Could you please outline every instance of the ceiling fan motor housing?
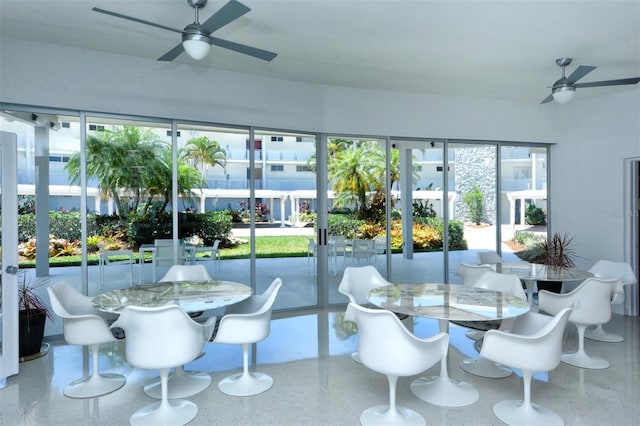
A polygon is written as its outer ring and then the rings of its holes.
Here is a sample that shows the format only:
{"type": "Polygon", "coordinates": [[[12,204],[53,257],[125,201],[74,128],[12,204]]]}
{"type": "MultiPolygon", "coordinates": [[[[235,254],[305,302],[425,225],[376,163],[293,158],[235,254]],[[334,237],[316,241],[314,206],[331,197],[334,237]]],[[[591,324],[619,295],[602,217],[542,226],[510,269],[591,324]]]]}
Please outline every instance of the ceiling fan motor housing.
{"type": "Polygon", "coordinates": [[[187,2],[191,7],[198,8],[202,8],[206,5],[208,0],[187,0],[187,2]]]}

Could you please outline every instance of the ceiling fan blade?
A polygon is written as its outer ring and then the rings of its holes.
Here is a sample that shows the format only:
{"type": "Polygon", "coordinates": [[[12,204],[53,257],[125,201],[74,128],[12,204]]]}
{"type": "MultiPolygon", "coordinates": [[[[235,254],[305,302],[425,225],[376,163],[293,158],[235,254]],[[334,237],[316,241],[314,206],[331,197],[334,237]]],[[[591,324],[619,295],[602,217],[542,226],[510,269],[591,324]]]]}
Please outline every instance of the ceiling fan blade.
{"type": "Polygon", "coordinates": [[[181,43],[177,45],[172,49],[159,58],[158,57],[158,61],[172,61],[177,58],[180,54],[184,52],[184,48],[182,44],[183,43],[181,43]]]}
{"type": "Polygon", "coordinates": [[[211,37],[212,43],[213,45],[231,50],[267,61],[273,60],[277,55],[277,53],[272,52],[256,48],[238,43],[213,37],[211,37]]]}
{"type": "Polygon", "coordinates": [[[542,104],[549,103],[553,101],[554,99],[552,94],[551,94],[542,101],[539,103],[542,104]]]}
{"type": "Polygon", "coordinates": [[[571,83],[575,83],[576,82],[585,76],[596,68],[596,66],[594,66],[580,65],[568,78],[567,76],[567,81],[571,83]]]}
{"type": "Polygon", "coordinates": [[[210,34],[250,11],[251,9],[243,4],[235,0],[230,0],[229,2],[210,17],[203,23],[201,25],[202,30],[208,34],[210,34]]]}
{"type": "Polygon", "coordinates": [[[636,77],[634,78],[630,78],[613,80],[584,83],[574,85],[578,88],[591,87],[611,86],[636,84],[640,81],[640,77],[636,77]]]}
{"type": "Polygon", "coordinates": [[[133,17],[114,12],[108,11],[97,7],[93,7],[92,10],[96,12],[124,19],[152,26],[170,31],[175,32],[182,34],[183,31],[178,29],[173,28],[162,25],[148,21],[133,17]]]}

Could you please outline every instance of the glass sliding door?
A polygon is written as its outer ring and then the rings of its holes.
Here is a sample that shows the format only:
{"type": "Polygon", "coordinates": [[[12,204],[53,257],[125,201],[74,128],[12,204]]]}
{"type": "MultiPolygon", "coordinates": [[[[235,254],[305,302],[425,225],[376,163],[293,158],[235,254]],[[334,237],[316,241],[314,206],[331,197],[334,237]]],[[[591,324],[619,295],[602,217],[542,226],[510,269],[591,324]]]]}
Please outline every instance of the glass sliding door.
{"type": "MultiPolygon", "coordinates": [[[[18,227],[16,202],[18,198],[17,187],[17,134],[2,130],[4,126],[0,126],[0,198],[2,226],[1,235],[2,251],[0,259],[0,389],[5,387],[7,377],[18,373],[19,345],[18,286],[18,255],[16,250],[18,243],[18,227]]],[[[4,119],[0,117],[0,124],[4,124],[4,119]]]]}
{"type": "Polygon", "coordinates": [[[535,240],[534,236],[546,238],[547,234],[548,197],[547,190],[547,148],[515,145],[502,145],[501,150],[500,163],[501,179],[501,213],[503,258],[513,261],[519,260],[515,253],[524,249],[535,240]]]}
{"type": "Polygon", "coordinates": [[[478,263],[478,252],[494,252],[501,253],[502,249],[498,245],[499,226],[497,222],[498,212],[498,148],[496,144],[459,142],[453,142],[448,144],[448,149],[455,165],[454,171],[450,171],[453,179],[453,186],[456,196],[453,214],[454,218],[462,222],[462,229],[467,250],[453,251],[449,252],[449,274],[451,282],[462,282],[460,277],[454,275],[460,263],[473,264],[478,263]]]}
{"type": "MultiPolygon", "coordinates": [[[[182,195],[182,201],[179,225],[180,237],[193,247],[194,262],[205,266],[212,277],[217,279],[240,282],[250,284],[251,229],[250,188],[248,178],[250,147],[248,129],[197,124],[178,123],[178,152],[188,165],[195,168],[202,180],[192,187],[190,193],[182,195]]],[[[256,149],[255,155],[260,157],[260,150],[256,149]]]]}
{"type": "Polygon", "coordinates": [[[392,164],[387,168],[387,139],[361,138],[329,136],[327,140],[328,195],[329,201],[328,224],[329,278],[329,303],[345,303],[346,297],[336,292],[346,266],[374,265],[383,275],[388,275],[386,256],[390,256],[388,250],[390,238],[387,234],[387,186],[398,179],[397,155],[392,154],[390,158],[392,164]],[[387,176],[388,172],[391,176],[388,183],[387,176]]]}
{"type": "Polygon", "coordinates": [[[254,225],[256,240],[256,260],[255,264],[256,292],[261,294],[277,276],[283,280],[283,286],[275,305],[276,309],[292,309],[318,305],[318,280],[321,275],[318,270],[318,256],[321,252],[317,245],[317,235],[318,195],[316,187],[316,135],[273,130],[255,129],[255,140],[260,142],[260,150],[256,150],[255,171],[255,195],[252,207],[255,220],[254,225]]]}
{"type": "Polygon", "coordinates": [[[445,193],[445,173],[444,142],[434,140],[403,140],[395,139],[391,141],[393,148],[391,152],[392,166],[392,171],[397,170],[398,174],[394,180],[392,193],[393,207],[391,215],[391,238],[390,243],[393,254],[391,281],[404,283],[437,282],[444,282],[444,217],[450,209],[450,199],[445,193]]]}
{"type": "MultiPolygon", "coordinates": [[[[153,282],[159,280],[173,263],[184,263],[186,259],[184,246],[174,241],[174,220],[172,214],[174,208],[179,208],[180,200],[174,199],[173,182],[173,163],[172,132],[170,123],[142,121],[117,118],[91,116],[86,118],[87,194],[99,194],[99,201],[88,208],[91,213],[87,219],[89,239],[95,252],[104,251],[131,252],[138,260],[138,266],[132,269],[128,263],[122,267],[89,268],[89,281],[90,293],[97,292],[141,282],[153,282]]],[[[72,183],[80,185],[80,152],[74,152],[67,168],[72,183]]],[[[183,193],[193,183],[183,179],[178,179],[178,193],[183,193]]],[[[178,170],[183,167],[184,161],[178,157],[178,170]]],[[[192,176],[196,171],[185,171],[185,175],[192,176]]]]}

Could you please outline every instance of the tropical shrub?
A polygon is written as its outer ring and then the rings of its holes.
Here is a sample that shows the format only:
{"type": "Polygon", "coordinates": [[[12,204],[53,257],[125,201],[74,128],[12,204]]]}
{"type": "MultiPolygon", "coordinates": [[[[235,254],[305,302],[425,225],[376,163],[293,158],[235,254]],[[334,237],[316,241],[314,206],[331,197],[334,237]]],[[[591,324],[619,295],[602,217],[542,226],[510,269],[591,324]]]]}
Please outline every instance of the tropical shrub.
{"type": "MultiPolygon", "coordinates": [[[[80,213],[76,211],[66,213],[60,212],[49,212],[49,232],[59,238],[72,241],[81,239],[81,222],[80,213]]],[[[25,242],[35,237],[35,213],[18,214],[18,241],[25,242]]],[[[89,217],[88,224],[95,223],[89,217]]],[[[89,225],[90,233],[93,228],[89,225]]]]}
{"type": "Polygon", "coordinates": [[[478,225],[481,223],[483,214],[483,199],[484,197],[478,186],[474,184],[472,190],[464,195],[463,198],[464,203],[468,206],[469,221],[478,225]]]}
{"type": "Polygon", "coordinates": [[[354,239],[359,238],[360,227],[366,223],[366,222],[362,220],[354,219],[352,215],[342,214],[328,214],[328,229],[329,235],[333,235],[344,236],[345,239],[354,239]]]}
{"type": "Polygon", "coordinates": [[[526,224],[533,225],[540,225],[545,224],[546,215],[542,209],[532,204],[527,206],[525,213],[525,220],[526,224]]]}

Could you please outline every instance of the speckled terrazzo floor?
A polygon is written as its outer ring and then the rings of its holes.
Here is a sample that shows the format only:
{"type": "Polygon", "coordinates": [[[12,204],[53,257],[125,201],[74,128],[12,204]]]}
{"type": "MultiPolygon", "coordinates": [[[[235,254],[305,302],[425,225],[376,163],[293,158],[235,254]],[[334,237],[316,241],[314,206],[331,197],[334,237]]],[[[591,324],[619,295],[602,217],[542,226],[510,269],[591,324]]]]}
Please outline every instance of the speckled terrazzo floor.
{"type": "MultiPolygon", "coordinates": [[[[340,321],[340,312],[319,311],[290,317],[273,317],[270,336],[257,346],[253,368],[274,377],[274,386],[265,393],[250,397],[233,397],[222,394],[215,384],[229,374],[241,369],[240,347],[208,343],[204,356],[187,365],[185,369],[205,371],[212,375],[213,383],[208,389],[188,399],[198,404],[199,413],[189,425],[357,425],[361,411],[371,406],[383,404],[388,400],[386,379],[352,360],[349,354],[356,349],[357,337],[346,335],[340,321]]],[[[127,377],[127,384],[116,392],[97,398],[81,400],[67,398],[62,393],[64,385],[81,376],[87,351],[59,342],[51,342],[50,350],[44,357],[20,364],[20,375],[11,377],[0,391],[0,425],[128,425],[131,413],[153,401],[143,393],[143,385],[156,376],[156,372],[129,368],[124,357],[122,342],[102,347],[100,361],[102,371],[119,372],[127,377]]],[[[532,389],[532,401],[553,409],[562,416],[567,425],[635,425],[640,417],[640,318],[615,316],[608,327],[624,334],[626,342],[613,344],[586,341],[587,352],[605,357],[612,365],[606,370],[586,370],[562,364],[550,373],[536,374],[532,389]]],[[[398,403],[420,412],[430,425],[481,425],[502,424],[492,413],[492,404],[503,399],[518,399],[522,397],[522,379],[515,374],[505,379],[487,379],[471,375],[458,368],[461,358],[475,355],[472,342],[464,336],[465,329],[451,325],[451,345],[449,355],[450,377],[468,382],[478,389],[481,397],[474,404],[458,408],[439,407],[422,401],[411,393],[409,384],[413,378],[400,378],[398,385],[398,403]]],[[[436,321],[417,319],[413,325],[415,334],[427,336],[436,332],[436,321]]],[[[575,327],[569,326],[565,335],[565,351],[577,348],[575,327]]],[[[440,369],[437,365],[424,375],[436,375],[440,369]]]]}

